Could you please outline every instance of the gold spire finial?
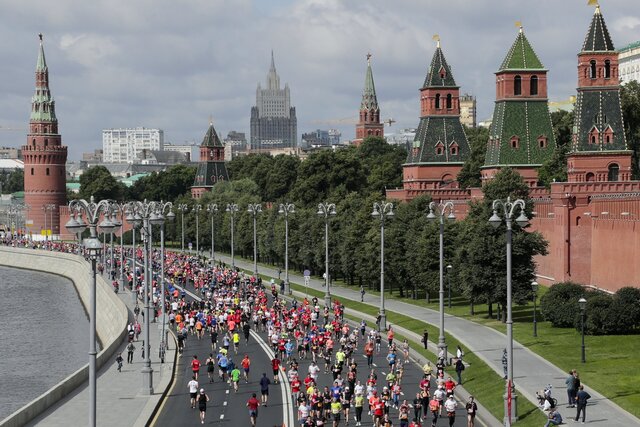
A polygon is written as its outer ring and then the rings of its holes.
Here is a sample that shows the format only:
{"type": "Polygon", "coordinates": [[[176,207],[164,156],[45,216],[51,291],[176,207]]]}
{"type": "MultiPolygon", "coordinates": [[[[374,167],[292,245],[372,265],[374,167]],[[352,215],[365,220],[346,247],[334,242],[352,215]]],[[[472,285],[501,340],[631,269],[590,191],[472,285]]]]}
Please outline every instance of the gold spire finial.
{"type": "Polygon", "coordinates": [[[366,55],[366,57],[368,65],[370,65],[370,59],[372,56],[372,54],[368,52],[366,55]]]}
{"type": "Polygon", "coordinates": [[[440,48],[440,36],[438,34],[434,34],[432,38],[432,39],[436,41],[437,48],[440,48]]]}
{"type": "Polygon", "coordinates": [[[519,32],[522,33],[523,33],[523,26],[521,21],[516,21],[515,24],[516,27],[519,28],[519,32]]]}

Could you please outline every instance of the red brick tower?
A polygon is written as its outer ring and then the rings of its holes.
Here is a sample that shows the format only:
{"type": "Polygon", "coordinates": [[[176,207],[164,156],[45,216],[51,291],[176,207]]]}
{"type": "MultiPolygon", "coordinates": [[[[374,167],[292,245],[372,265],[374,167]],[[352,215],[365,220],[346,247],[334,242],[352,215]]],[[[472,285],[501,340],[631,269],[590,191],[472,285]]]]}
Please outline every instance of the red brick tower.
{"type": "Polygon", "coordinates": [[[41,34],[40,35],[40,45],[36,68],[36,87],[32,102],[30,118],[30,129],[27,138],[27,144],[23,146],[25,203],[30,207],[30,219],[34,221],[30,229],[34,234],[38,234],[45,229],[45,214],[47,227],[53,235],[60,235],[60,222],[59,207],[66,204],[66,171],[67,147],[61,145],[61,137],[58,133],[58,123],[55,113],[55,103],[49,89],[48,70],[46,63],[41,34]],[[47,211],[43,209],[48,205],[55,205],[55,209],[47,211]]]}
{"type": "Polygon", "coordinates": [[[590,26],[584,41],[582,49],[578,55],[578,92],[575,115],[572,150],[568,157],[568,182],[579,182],[627,181],[631,180],[631,154],[625,137],[623,120],[620,102],[620,88],[618,68],[618,53],[615,49],[599,7],[597,6],[590,26]]]}
{"type": "Polygon", "coordinates": [[[356,137],[353,143],[359,146],[366,137],[371,136],[384,136],[384,126],[380,121],[380,110],[378,104],[373,77],[370,60],[372,54],[367,54],[367,67],[364,87],[360,109],[359,117],[359,121],[356,127],[356,137]]]}

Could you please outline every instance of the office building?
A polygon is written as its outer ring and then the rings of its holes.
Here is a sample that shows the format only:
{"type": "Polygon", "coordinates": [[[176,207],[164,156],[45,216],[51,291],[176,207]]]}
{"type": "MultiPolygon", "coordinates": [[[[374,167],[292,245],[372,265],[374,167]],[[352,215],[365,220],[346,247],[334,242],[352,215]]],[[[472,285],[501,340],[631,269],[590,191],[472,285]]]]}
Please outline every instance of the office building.
{"type": "Polygon", "coordinates": [[[135,128],[107,129],[102,131],[103,149],[103,161],[106,163],[134,163],[143,149],[152,150],[164,150],[164,134],[163,130],[157,129],[152,129],[141,127],[135,128]]]}

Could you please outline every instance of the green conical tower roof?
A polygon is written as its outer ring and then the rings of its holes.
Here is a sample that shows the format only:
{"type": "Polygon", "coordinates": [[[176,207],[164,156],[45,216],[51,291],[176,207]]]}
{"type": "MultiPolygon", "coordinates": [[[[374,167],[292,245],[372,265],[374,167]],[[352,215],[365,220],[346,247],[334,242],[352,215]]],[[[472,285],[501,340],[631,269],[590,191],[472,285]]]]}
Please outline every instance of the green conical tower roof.
{"type": "Polygon", "coordinates": [[[39,33],[40,44],[39,49],[39,53],[36,66],[36,72],[44,72],[48,71],[47,68],[44,50],[43,45],[43,35],[39,33]]]}
{"type": "Polygon", "coordinates": [[[363,110],[375,110],[379,109],[375,87],[371,65],[370,60],[371,55],[369,53],[367,56],[367,68],[365,78],[364,88],[362,96],[361,106],[360,109],[363,110]]]}
{"type": "Polygon", "coordinates": [[[213,125],[211,121],[210,124],[201,144],[201,147],[225,147],[221,142],[213,125]]]}
{"type": "Polygon", "coordinates": [[[521,27],[517,37],[502,63],[498,71],[515,70],[544,70],[545,68],[526,37],[522,28],[521,27]]]}
{"type": "Polygon", "coordinates": [[[433,57],[424,83],[423,88],[432,87],[457,87],[450,67],[448,64],[440,46],[440,42],[438,41],[437,47],[433,57]]]}
{"type": "Polygon", "coordinates": [[[582,47],[582,52],[592,52],[615,51],[614,46],[600,10],[600,6],[597,6],[590,26],[582,47]]]}

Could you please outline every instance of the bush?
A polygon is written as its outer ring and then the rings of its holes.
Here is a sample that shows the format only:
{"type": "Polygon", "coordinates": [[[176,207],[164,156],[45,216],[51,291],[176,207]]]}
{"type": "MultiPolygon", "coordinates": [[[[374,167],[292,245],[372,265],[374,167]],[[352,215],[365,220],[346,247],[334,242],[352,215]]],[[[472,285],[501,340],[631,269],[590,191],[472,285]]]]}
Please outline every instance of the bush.
{"type": "MultiPolygon", "coordinates": [[[[612,334],[616,333],[615,328],[615,313],[612,312],[611,308],[613,304],[613,299],[610,295],[602,294],[596,294],[587,299],[585,323],[585,333],[591,335],[595,335],[612,334]]],[[[579,312],[576,317],[575,325],[579,332],[581,327],[580,313],[579,312]]]]}
{"type": "Polygon", "coordinates": [[[554,327],[574,327],[576,324],[577,317],[579,326],[579,317],[580,311],[578,301],[583,295],[586,299],[587,290],[582,285],[570,282],[553,284],[547,293],[541,298],[540,309],[544,319],[551,322],[554,327]]]}
{"type": "Polygon", "coordinates": [[[620,288],[613,297],[613,302],[610,308],[612,325],[611,329],[614,329],[616,334],[629,334],[640,329],[640,289],[631,287],[620,288]]]}

